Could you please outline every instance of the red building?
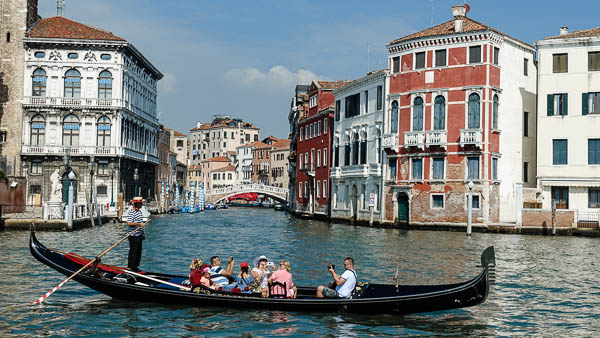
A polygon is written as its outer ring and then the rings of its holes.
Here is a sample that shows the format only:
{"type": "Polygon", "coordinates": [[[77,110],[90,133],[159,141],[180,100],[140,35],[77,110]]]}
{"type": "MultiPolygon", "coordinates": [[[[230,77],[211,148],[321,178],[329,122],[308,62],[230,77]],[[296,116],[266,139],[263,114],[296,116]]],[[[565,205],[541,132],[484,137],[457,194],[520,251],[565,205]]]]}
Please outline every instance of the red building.
{"type": "Polygon", "coordinates": [[[333,90],[344,85],[344,81],[331,82],[327,81],[313,81],[308,88],[309,105],[307,114],[300,117],[297,127],[298,142],[297,147],[297,177],[296,181],[297,189],[297,205],[296,212],[312,215],[329,216],[329,203],[330,193],[329,176],[335,98],[333,90]]]}
{"type": "Polygon", "coordinates": [[[523,125],[533,125],[535,120],[535,74],[533,46],[510,37],[488,26],[466,17],[468,6],[458,5],[451,9],[455,19],[392,41],[388,46],[390,75],[389,79],[387,137],[393,142],[384,142],[388,159],[388,167],[386,181],[385,222],[406,221],[412,223],[467,223],[467,196],[472,195],[473,223],[515,222],[518,184],[523,184],[519,162],[535,161],[535,133],[523,131],[523,125]],[[500,214],[501,204],[506,215],[503,219],[500,214]],[[468,187],[468,182],[475,183],[471,191],[468,187]]]}

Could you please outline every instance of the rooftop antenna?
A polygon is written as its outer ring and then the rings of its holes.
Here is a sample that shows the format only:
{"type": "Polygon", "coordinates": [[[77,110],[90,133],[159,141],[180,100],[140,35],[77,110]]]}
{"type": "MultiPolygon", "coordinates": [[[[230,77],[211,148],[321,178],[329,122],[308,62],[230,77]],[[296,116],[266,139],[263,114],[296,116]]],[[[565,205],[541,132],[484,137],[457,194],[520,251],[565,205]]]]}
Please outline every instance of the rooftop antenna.
{"type": "Polygon", "coordinates": [[[65,5],[65,0],[57,0],[57,16],[63,16],[63,13],[65,5]]]}

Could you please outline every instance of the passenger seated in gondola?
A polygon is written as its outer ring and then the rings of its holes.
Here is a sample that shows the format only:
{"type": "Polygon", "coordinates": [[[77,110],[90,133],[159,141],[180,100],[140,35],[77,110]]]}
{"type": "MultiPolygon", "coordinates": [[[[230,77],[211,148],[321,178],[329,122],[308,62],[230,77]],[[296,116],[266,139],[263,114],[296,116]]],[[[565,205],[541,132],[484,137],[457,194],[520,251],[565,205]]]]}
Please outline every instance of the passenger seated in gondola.
{"type": "Polygon", "coordinates": [[[292,276],[290,272],[291,266],[288,260],[281,260],[280,263],[279,269],[273,273],[271,277],[269,278],[269,282],[278,282],[284,284],[285,282],[287,298],[296,298],[297,293],[297,289],[292,280],[292,276]]]}
{"type": "Polygon", "coordinates": [[[251,271],[254,277],[254,279],[260,281],[260,291],[264,297],[268,297],[268,279],[271,273],[268,267],[273,265],[272,261],[269,261],[265,255],[257,257],[254,261],[255,266],[251,271]]]}
{"type": "Polygon", "coordinates": [[[216,289],[218,286],[211,278],[210,268],[206,267],[202,270],[202,276],[200,280],[200,284],[204,286],[212,289],[216,289]]]}
{"type": "Polygon", "coordinates": [[[224,270],[221,266],[221,259],[217,256],[212,256],[211,259],[211,266],[210,271],[211,279],[215,284],[220,285],[225,285],[229,284],[229,279],[227,278],[232,276],[234,267],[234,261],[233,257],[229,257],[228,259],[226,268],[224,270]]]}
{"type": "Polygon", "coordinates": [[[190,285],[193,286],[200,284],[200,280],[202,276],[202,270],[203,264],[202,260],[199,259],[195,257],[190,265],[190,275],[189,277],[190,285]]]}
{"type": "Polygon", "coordinates": [[[318,286],[316,295],[320,298],[346,298],[350,297],[356,285],[356,274],[354,271],[354,263],[353,258],[347,257],[344,261],[345,272],[341,276],[335,273],[335,265],[328,265],[328,271],[331,273],[335,283],[335,289],[330,288],[320,285],[318,286]]]}
{"type": "Polygon", "coordinates": [[[234,293],[252,293],[254,290],[254,276],[249,271],[249,266],[247,262],[242,262],[240,265],[240,273],[236,277],[236,282],[231,284],[222,286],[222,291],[228,291],[234,293]]]}

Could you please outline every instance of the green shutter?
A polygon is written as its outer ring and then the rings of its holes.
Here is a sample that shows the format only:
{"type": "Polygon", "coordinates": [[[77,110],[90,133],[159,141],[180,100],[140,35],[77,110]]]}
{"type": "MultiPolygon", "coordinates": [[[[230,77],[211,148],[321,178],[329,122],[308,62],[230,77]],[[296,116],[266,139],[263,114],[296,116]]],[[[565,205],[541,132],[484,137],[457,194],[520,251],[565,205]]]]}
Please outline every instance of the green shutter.
{"type": "Polygon", "coordinates": [[[548,94],[547,97],[547,116],[552,116],[553,114],[553,94],[548,94]]]}
{"type": "Polygon", "coordinates": [[[568,115],[568,93],[565,93],[564,95],[564,99],[563,103],[564,107],[563,108],[564,116],[568,115]]]}
{"type": "Polygon", "coordinates": [[[588,93],[582,93],[582,115],[588,115],[588,93]]]}

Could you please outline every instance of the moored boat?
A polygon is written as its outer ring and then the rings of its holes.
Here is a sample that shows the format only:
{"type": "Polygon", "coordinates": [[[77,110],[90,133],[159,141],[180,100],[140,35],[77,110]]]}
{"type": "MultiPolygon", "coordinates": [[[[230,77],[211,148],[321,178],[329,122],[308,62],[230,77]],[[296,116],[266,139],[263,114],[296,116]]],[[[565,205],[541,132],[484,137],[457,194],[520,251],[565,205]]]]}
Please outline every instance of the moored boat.
{"type": "Polygon", "coordinates": [[[274,210],[279,211],[284,211],[286,207],[285,206],[285,205],[281,203],[278,203],[274,205],[274,210]]]}
{"type": "MultiPolygon", "coordinates": [[[[75,281],[114,298],[135,301],[177,304],[206,307],[213,306],[242,308],[277,309],[294,311],[366,313],[371,314],[378,313],[401,314],[438,311],[473,306],[483,303],[487,298],[495,267],[494,247],[488,247],[481,255],[482,271],[470,280],[454,284],[432,285],[394,285],[359,282],[350,298],[338,299],[330,299],[316,298],[316,287],[298,287],[298,295],[296,299],[284,298],[263,298],[258,294],[236,294],[199,288],[199,292],[193,292],[184,284],[188,277],[161,273],[148,272],[132,273],[121,267],[101,264],[97,264],[73,277],[75,281]]],[[[65,253],[46,247],[38,241],[32,229],[29,244],[31,254],[39,261],[65,275],[70,276],[90,260],[69,252],[65,253]]]]}

